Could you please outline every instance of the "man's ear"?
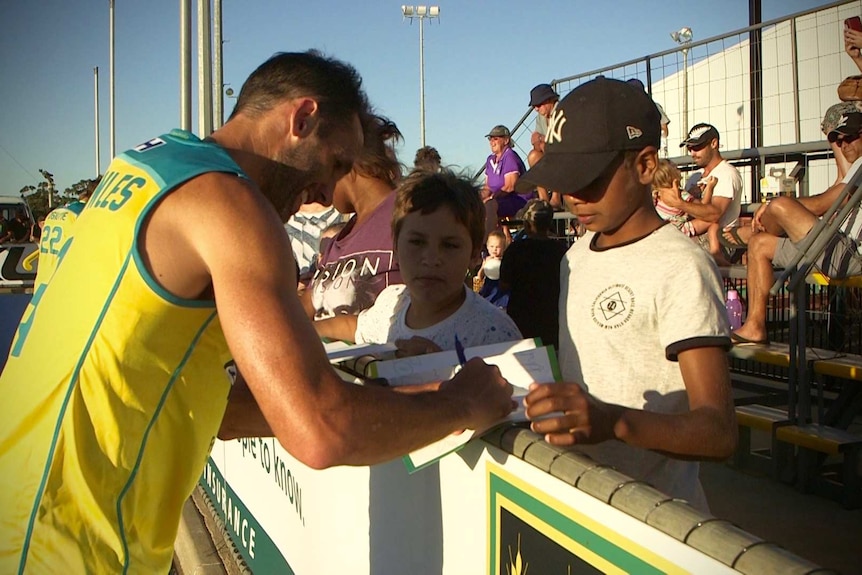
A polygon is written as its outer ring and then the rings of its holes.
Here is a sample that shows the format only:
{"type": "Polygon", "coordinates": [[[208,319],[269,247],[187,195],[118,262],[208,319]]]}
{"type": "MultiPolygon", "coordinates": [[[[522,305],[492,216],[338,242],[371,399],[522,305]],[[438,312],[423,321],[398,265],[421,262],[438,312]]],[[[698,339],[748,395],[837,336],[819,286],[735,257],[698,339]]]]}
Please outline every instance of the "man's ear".
{"type": "Polygon", "coordinates": [[[291,115],[291,134],[299,138],[303,138],[307,137],[313,133],[319,122],[319,106],[317,101],[311,98],[300,98],[295,101],[295,106],[291,115]]]}
{"type": "Polygon", "coordinates": [[[644,185],[651,185],[653,181],[658,162],[657,149],[652,146],[648,146],[639,152],[635,160],[635,168],[637,172],[638,181],[644,185]]]}

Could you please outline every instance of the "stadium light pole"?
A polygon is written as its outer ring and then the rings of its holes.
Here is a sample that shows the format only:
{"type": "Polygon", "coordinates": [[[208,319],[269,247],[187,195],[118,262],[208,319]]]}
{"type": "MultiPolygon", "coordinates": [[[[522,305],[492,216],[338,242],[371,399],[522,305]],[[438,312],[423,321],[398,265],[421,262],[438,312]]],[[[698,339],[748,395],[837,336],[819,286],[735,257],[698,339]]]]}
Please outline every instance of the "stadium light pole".
{"type": "Polygon", "coordinates": [[[113,160],[116,154],[115,89],[115,62],[114,58],[115,52],[115,25],[114,0],[109,0],[109,122],[110,160],[113,160]]]}
{"type": "Polygon", "coordinates": [[[95,144],[95,173],[97,178],[101,172],[100,157],[100,134],[99,113],[100,109],[99,102],[99,69],[97,65],[94,69],[94,122],[95,144]]]}
{"type": "Polygon", "coordinates": [[[683,124],[683,139],[687,138],[688,130],[688,82],[687,78],[688,74],[687,65],[689,47],[687,46],[692,42],[693,34],[691,28],[686,26],[677,31],[670,33],[671,38],[676,42],[682,46],[683,60],[683,108],[682,112],[683,124]]]}
{"type": "Polygon", "coordinates": [[[404,18],[408,18],[412,21],[415,18],[419,20],[419,48],[420,70],[420,135],[421,147],[425,147],[425,114],[424,91],[424,32],[423,23],[426,18],[439,18],[440,10],[439,6],[429,6],[421,5],[417,6],[407,5],[402,5],[402,14],[404,18]]]}

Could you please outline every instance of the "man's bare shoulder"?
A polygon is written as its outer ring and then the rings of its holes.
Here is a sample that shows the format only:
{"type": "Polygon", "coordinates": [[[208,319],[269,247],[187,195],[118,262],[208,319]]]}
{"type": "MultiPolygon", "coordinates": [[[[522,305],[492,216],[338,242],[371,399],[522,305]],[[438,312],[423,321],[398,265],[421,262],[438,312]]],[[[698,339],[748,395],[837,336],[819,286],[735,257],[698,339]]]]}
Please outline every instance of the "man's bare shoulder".
{"type": "Polygon", "coordinates": [[[254,183],[231,174],[214,172],[204,174],[187,181],[168,194],[153,212],[144,230],[143,241],[144,256],[149,269],[167,291],[179,297],[197,298],[210,284],[218,270],[224,268],[235,268],[246,258],[257,260],[264,256],[273,257],[281,251],[272,252],[273,240],[285,232],[273,207],[254,183]],[[263,244],[271,249],[262,255],[255,252],[263,244]]]}

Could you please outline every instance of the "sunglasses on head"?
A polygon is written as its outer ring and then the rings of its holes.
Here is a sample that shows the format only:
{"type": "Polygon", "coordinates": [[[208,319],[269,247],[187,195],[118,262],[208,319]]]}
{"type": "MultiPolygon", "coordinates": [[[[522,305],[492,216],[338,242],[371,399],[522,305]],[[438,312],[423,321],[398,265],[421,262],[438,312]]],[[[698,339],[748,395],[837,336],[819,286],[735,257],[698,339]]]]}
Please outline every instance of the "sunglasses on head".
{"type": "Polygon", "coordinates": [[[835,143],[839,145],[839,146],[846,143],[849,144],[860,138],[860,134],[851,135],[839,134],[833,132],[828,134],[827,138],[830,143],[835,143]]]}

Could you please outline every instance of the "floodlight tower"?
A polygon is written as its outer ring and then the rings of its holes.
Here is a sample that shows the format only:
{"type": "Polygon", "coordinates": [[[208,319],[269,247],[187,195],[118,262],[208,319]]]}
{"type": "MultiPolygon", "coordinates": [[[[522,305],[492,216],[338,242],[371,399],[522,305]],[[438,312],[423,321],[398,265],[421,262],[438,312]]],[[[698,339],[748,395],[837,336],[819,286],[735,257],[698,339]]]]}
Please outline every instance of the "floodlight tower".
{"type": "Polygon", "coordinates": [[[687,138],[688,130],[688,82],[687,78],[688,74],[687,58],[689,49],[688,45],[692,42],[693,34],[691,28],[686,26],[677,31],[670,33],[671,38],[676,42],[682,46],[683,60],[683,108],[682,112],[683,124],[683,139],[687,138]]]}
{"type": "Polygon", "coordinates": [[[439,18],[440,10],[439,6],[427,6],[423,5],[415,6],[402,5],[402,14],[404,18],[408,18],[412,21],[415,18],[419,20],[419,47],[420,69],[420,134],[421,146],[425,147],[425,115],[424,92],[424,32],[423,23],[426,18],[439,18]]]}

